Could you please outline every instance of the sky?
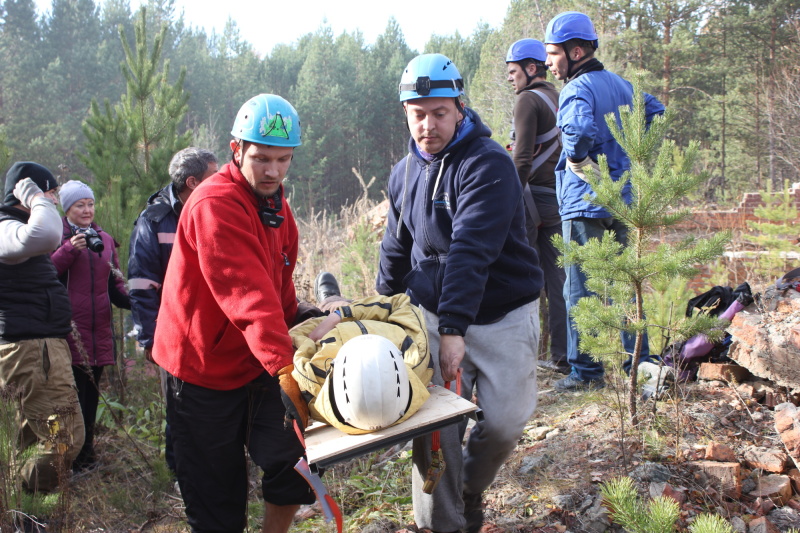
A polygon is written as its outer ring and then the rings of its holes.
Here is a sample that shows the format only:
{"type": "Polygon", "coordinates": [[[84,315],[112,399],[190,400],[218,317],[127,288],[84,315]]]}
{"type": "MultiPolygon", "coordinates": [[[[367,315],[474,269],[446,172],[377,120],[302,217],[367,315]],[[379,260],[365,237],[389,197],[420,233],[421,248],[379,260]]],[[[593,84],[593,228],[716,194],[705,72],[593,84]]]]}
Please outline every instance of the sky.
{"type": "MultiPolygon", "coordinates": [[[[378,35],[383,33],[391,15],[397,20],[410,47],[420,52],[432,34],[451,35],[457,30],[463,36],[469,36],[480,22],[485,22],[494,28],[500,28],[511,0],[405,0],[401,1],[369,0],[257,0],[253,1],[187,0],[175,0],[176,14],[183,10],[188,25],[205,28],[209,36],[213,28],[220,34],[229,16],[237,23],[242,38],[250,42],[259,53],[268,54],[276,44],[291,44],[307,33],[314,32],[326,21],[336,35],[357,30],[361,30],[367,44],[373,43],[378,35]]],[[[51,0],[36,0],[40,13],[50,10],[51,0]]],[[[140,0],[130,0],[132,12],[139,7],[140,0]]]]}

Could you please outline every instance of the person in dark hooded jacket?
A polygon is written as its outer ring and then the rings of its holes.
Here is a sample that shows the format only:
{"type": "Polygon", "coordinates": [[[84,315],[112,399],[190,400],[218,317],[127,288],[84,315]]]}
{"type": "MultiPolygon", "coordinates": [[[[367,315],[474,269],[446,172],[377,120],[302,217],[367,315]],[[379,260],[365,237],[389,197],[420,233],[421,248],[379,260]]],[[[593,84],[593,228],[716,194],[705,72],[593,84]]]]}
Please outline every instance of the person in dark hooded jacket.
{"type": "Polygon", "coordinates": [[[408,155],[395,166],[390,176],[388,225],[381,245],[377,291],[384,295],[406,293],[423,309],[435,370],[433,382],[439,384],[461,378],[463,396],[471,400],[474,388],[485,416],[472,430],[463,452],[461,444],[466,424],[440,430],[441,453],[447,466],[436,488],[429,495],[422,490],[433,455],[431,435],[414,440],[413,487],[414,511],[417,526],[441,532],[464,530],[470,533],[479,532],[483,520],[482,495],[516,444],[536,406],[536,365],[539,331],[538,298],[543,282],[536,252],[527,243],[521,185],[513,163],[475,112],[462,105],[463,82],[455,64],[442,54],[425,54],[412,59],[401,77],[400,94],[411,135],[408,155]]]}

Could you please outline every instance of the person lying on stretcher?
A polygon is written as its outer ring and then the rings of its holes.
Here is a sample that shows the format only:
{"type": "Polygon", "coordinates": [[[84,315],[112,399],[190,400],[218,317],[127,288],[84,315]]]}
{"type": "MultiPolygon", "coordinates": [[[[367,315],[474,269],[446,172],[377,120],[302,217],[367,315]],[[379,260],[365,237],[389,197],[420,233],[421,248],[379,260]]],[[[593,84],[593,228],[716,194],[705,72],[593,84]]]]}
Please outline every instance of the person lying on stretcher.
{"type": "Polygon", "coordinates": [[[296,349],[292,374],[308,402],[311,417],[329,424],[348,434],[363,434],[394,425],[411,417],[428,399],[427,385],[433,374],[433,366],[428,347],[427,331],[422,313],[404,293],[390,297],[377,296],[351,301],[341,299],[325,306],[332,310],[328,316],[309,319],[289,331],[296,349]]]}

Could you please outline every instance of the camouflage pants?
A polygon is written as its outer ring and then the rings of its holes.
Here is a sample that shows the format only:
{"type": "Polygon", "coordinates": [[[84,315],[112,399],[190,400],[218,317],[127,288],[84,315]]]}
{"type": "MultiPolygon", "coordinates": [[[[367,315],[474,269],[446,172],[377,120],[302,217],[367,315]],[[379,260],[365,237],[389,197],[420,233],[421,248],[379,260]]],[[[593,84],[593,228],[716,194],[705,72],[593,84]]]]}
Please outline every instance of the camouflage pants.
{"type": "Polygon", "coordinates": [[[19,399],[20,415],[19,443],[21,451],[35,444],[37,452],[20,468],[24,487],[29,490],[46,492],[56,490],[59,485],[59,476],[69,475],[72,460],[76,457],[84,442],[84,425],[79,406],[71,365],[71,356],[66,340],[54,338],[27,340],[0,345],[0,386],[10,392],[15,389],[19,399]]]}

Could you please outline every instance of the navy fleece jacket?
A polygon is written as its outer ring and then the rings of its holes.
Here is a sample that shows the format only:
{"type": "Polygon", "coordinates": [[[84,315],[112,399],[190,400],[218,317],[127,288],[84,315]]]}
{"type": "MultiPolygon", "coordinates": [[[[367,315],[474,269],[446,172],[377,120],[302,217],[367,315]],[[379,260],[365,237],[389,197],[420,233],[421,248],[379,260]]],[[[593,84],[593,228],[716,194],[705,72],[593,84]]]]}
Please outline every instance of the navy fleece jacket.
{"type": "Polygon", "coordinates": [[[396,164],[390,176],[388,192],[390,203],[387,229],[381,244],[377,291],[385,295],[408,292],[413,301],[438,315],[441,327],[453,327],[465,332],[471,324],[485,324],[498,320],[510,311],[537,298],[543,283],[537,253],[527,244],[521,187],[513,162],[502,147],[490,138],[491,132],[473,110],[465,109],[465,118],[453,141],[430,161],[421,156],[414,141],[410,139],[408,156],[396,164]]]}

